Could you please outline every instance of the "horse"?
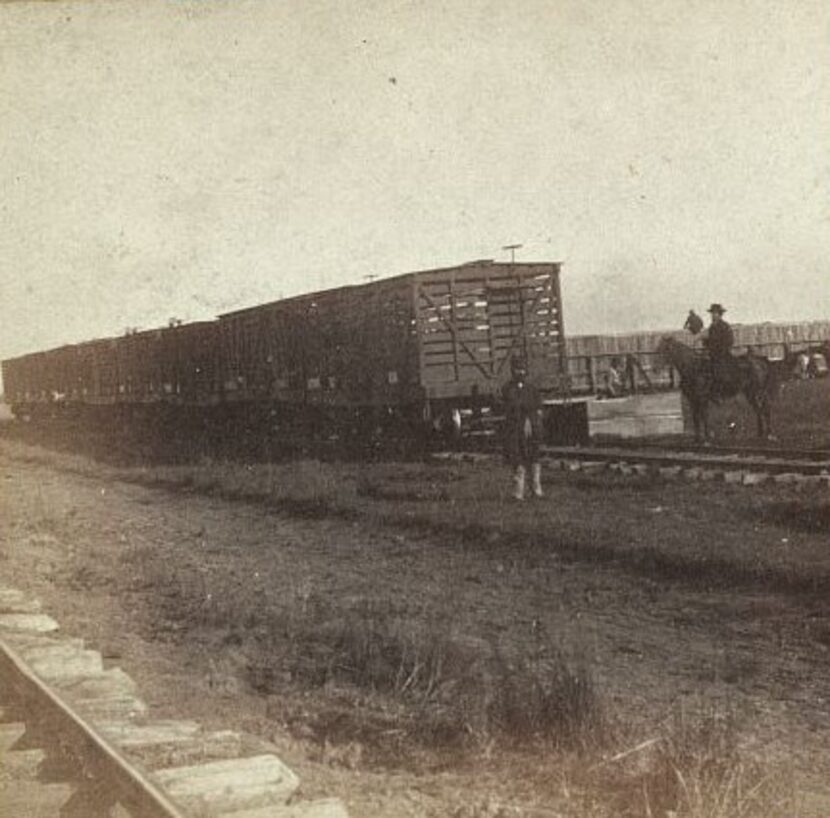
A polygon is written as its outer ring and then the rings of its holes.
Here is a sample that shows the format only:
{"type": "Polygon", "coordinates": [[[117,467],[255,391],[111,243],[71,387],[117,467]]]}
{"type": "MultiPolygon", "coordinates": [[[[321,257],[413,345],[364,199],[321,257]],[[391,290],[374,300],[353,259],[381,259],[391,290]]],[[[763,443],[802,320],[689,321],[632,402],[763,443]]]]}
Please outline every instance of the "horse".
{"type": "Polygon", "coordinates": [[[694,427],[695,441],[701,442],[701,431],[705,440],[710,438],[708,419],[709,403],[720,399],[743,395],[756,415],[758,436],[769,440],[773,439],[771,419],[772,405],[782,380],[786,379],[794,363],[788,359],[772,362],[766,358],[750,354],[732,359],[731,364],[715,385],[710,359],[670,336],[663,336],[656,351],[659,358],[674,367],[680,375],[680,389],[690,405],[694,427]]]}

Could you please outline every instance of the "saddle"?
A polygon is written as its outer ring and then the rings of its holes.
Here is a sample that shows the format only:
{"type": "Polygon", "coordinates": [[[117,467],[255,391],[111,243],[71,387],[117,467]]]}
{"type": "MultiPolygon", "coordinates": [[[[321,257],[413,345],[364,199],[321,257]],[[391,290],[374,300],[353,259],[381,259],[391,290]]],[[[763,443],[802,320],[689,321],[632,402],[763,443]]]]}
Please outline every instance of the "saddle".
{"type": "Polygon", "coordinates": [[[712,400],[717,401],[734,396],[740,389],[742,379],[742,362],[745,363],[747,359],[737,358],[731,355],[723,357],[717,357],[705,356],[707,366],[712,400]]]}

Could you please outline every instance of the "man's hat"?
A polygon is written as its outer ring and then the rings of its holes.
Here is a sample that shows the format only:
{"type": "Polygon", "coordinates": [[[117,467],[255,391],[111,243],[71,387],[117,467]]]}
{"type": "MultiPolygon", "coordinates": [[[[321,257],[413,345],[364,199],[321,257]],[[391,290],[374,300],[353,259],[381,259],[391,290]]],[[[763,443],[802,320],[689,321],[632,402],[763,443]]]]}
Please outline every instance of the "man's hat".
{"type": "Polygon", "coordinates": [[[713,303],[708,310],[709,313],[714,313],[723,314],[727,311],[721,304],[717,303],[713,303]]]}

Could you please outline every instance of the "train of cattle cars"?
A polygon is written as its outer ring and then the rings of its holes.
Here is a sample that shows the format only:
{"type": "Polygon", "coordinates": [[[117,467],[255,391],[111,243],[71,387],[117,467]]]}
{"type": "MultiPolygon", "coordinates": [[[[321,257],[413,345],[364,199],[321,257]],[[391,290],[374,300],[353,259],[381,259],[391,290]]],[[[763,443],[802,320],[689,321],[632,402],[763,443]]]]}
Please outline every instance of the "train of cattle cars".
{"type": "Polygon", "coordinates": [[[380,412],[411,419],[435,419],[461,408],[491,404],[509,376],[509,359],[517,353],[525,356],[538,386],[550,395],[563,392],[567,381],[559,263],[499,263],[480,261],[449,268],[424,271],[285,299],[221,315],[217,320],[196,322],[65,346],[2,361],[6,401],[19,418],[70,412],[81,414],[190,410],[230,412],[266,408],[271,412],[356,416],[380,412]]]}

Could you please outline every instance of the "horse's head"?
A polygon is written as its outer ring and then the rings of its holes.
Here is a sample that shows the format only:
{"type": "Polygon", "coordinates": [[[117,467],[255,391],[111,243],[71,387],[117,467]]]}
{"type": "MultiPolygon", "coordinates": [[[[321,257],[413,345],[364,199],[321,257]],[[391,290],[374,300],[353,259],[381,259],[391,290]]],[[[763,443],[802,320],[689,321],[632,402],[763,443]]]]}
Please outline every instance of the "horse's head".
{"type": "Polygon", "coordinates": [[[670,336],[662,336],[655,350],[654,364],[653,368],[658,371],[671,365],[674,357],[674,346],[677,342],[670,336]]]}

